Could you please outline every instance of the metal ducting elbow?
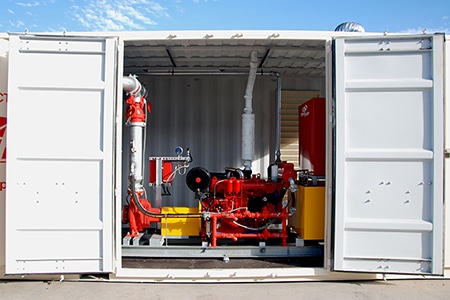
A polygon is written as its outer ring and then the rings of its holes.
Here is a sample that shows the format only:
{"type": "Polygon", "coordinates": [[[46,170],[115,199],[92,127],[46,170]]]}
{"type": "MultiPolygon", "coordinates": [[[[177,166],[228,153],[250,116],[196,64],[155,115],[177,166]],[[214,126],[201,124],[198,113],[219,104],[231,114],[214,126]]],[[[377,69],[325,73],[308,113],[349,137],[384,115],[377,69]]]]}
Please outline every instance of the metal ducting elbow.
{"type": "Polygon", "coordinates": [[[147,92],[145,88],[139,81],[136,76],[132,75],[128,75],[130,76],[123,76],[123,90],[128,93],[134,96],[137,96],[146,97],[147,92]]]}

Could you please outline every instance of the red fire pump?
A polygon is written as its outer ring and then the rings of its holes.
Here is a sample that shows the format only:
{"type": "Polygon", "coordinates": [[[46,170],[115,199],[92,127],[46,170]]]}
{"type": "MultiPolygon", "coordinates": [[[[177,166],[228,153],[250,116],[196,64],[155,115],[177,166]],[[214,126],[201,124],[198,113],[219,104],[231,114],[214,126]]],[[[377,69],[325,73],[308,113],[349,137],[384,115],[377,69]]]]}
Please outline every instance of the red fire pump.
{"type": "MultiPolygon", "coordinates": [[[[186,177],[186,182],[189,188],[196,193],[197,198],[202,208],[200,213],[162,214],[160,208],[152,208],[151,204],[147,199],[145,189],[143,185],[143,147],[145,143],[144,128],[146,124],[146,108],[150,111],[145,98],[147,93],[145,89],[134,76],[123,77],[123,87],[128,96],[126,102],[128,106],[126,117],[126,125],[130,127],[130,142],[128,204],[124,206],[122,220],[124,224],[129,223],[130,227],[127,237],[140,237],[145,229],[149,227],[152,222],[160,222],[161,218],[191,218],[202,219],[201,239],[216,248],[218,239],[230,239],[236,241],[243,239],[255,239],[266,240],[275,238],[281,239],[283,247],[287,245],[287,221],[290,214],[287,201],[282,200],[289,189],[293,200],[294,198],[296,172],[292,163],[279,162],[269,167],[269,179],[265,180],[258,175],[251,175],[251,170],[247,169],[226,168],[224,173],[211,173],[203,168],[197,167],[190,170],[186,177]]],[[[184,162],[183,169],[193,159],[188,152],[186,157],[182,157],[180,152],[177,157],[154,157],[157,175],[155,185],[158,191],[156,199],[157,207],[160,206],[161,189],[164,185],[161,166],[166,162],[184,162]]]]}
{"type": "Polygon", "coordinates": [[[287,246],[287,221],[289,216],[288,205],[282,200],[289,189],[293,198],[296,188],[294,180],[296,173],[293,164],[283,162],[278,165],[278,180],[274,181],[261,179],[259,175],[253,175],[249,178],[244,178],[243,172],[239,169],[227,168],[225,173],[210,173],[203,168],[198,167],[190,170],[187,175],[186,182],[189,188],[194,191],[202,206],[203,221],[201,234],[203,241],[210,243],[212,247],[217,247],[217,239],[230,239],[234,241],[241,239],[256,239],[267,240],[273,238],[280,238],[283,246],[287,246]],[[275,224],[281,225],[281,229],[275,226],[275,224]]]}

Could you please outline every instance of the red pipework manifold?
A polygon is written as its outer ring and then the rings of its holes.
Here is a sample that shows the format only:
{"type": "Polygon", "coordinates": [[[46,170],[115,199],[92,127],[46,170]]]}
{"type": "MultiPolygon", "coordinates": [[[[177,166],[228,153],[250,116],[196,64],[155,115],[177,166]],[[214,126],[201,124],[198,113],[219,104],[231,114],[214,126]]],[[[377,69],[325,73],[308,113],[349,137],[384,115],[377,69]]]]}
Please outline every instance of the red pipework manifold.
{"type": "Polygon", "coordinates": [[[281,239],[282,246],[286,246],[288,237],[287,228],[287,223],[289,215],[287,202],[283,199],[288,189],[292,192],[296,189],[294,180],[296,176],[293,164],[284,162],[278,165],[279,175],[276,181],[262,179],[259,174],[251,176],[251,178],[242,178],[238,173],[215,173],[212,177],[209,172],[202,168],[194,168],[187,174],[186,181],[189,188],[196,193],[201,202],[204,215],[202,230],[202,240],[210,242],[211,247],[216,247],[218,239],[229,239],[236,241],[243,239],[259,239],[265,241],[269,239],[281,239]]]}

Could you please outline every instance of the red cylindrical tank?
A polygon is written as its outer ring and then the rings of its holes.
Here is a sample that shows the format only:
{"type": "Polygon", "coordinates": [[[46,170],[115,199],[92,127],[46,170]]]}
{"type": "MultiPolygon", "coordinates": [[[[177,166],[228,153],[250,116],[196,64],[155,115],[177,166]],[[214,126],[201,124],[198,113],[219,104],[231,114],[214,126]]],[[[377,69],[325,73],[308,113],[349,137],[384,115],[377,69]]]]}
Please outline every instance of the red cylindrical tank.
{"type": "Polygon", "coordinates": [[[325,150],[326,138],[326,103],[325,98],[312,98],[305,103],[299,106],[298,110],[299,128],[299,167],[303,170],[308,170],[315,175],[325,175],[325,170],[326,154],[325,150]]]}

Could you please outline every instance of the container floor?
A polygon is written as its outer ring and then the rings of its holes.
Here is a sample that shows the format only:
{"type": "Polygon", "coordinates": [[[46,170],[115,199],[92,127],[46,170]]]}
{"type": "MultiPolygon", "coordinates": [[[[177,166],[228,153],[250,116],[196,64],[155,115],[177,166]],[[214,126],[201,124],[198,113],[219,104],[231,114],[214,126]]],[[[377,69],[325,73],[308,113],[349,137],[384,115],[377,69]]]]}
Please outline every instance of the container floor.
{"type": "Polygon", "coordinates": [[[285,258],[266,258],[262,259],[246,258],[230,258],[229,260],[219,259],[201,259],[197,258],[193,259],[177,258],[136,258],[128,257],[122,259],[122,267],[125,268],[150,269],[227,269],[250,268],[266,268],[309,267],[323,267],[323,257],[307,257],[285,258]]]}

